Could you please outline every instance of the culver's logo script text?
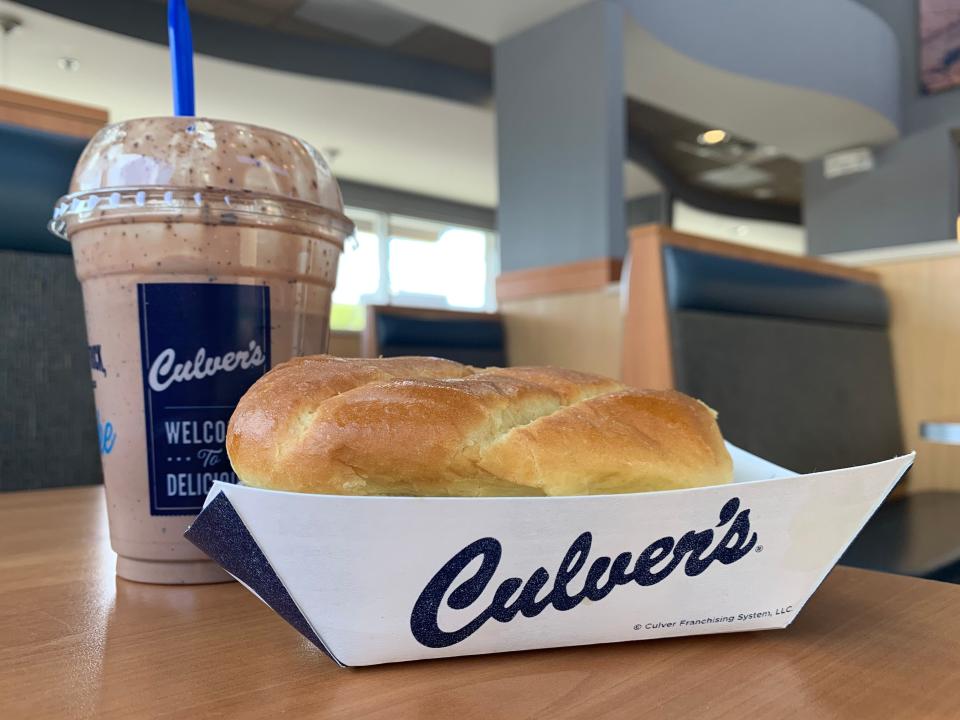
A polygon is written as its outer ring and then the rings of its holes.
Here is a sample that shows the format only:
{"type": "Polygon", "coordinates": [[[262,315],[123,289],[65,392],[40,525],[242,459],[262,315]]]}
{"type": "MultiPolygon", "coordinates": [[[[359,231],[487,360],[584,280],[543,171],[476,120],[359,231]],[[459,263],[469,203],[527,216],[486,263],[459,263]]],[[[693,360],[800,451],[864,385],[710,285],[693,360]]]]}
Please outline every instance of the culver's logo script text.
{"type": "Polygon", "coordinates": [[[722,506],[716,528],[728,527],[716,545],[714,527],[701,531],[689,530],[678,538],[667,536],[654,541],[635,556],[627,550],[614,557],[598,556],[587,567],[592,543],[592,533],[584,532],[573,541],[553,575],[544,567],[539,567],[525,580],[511,576],[500,583],[487,607],[476,607],[476,603],[492,581],[502,558],[502,545],[495,537],[485,537],[472,542],[451,558],[428,582],[414,605],[410,620],[411,633],[420,644],[432,648],[446,648],[461,642],[476,632],[491,619],[504,624],[513,621],[519,614],[532,619],[550,606],[559,611],[572,610],[585,600],[600,601],[621,585],[651,586],[663,581],[682,565],[686,576],[699,576],[716,561],[727,566],[746,556],[757,545],[757,533],[751,531],[749,509],[740,509],[740,498],[734,497],[722,506]],[[439,628],[438,615],[444,602],[463,619],[455,630],[439,628]],[[480,557],[480,566],[472,576],[460,581],[463,571],[480,557]]]}
{"type": "Polygon", "coordinates": [[[264,365],[266,358],[262,348],[256,341],[250,341],[247,349],[228,352],[223,355],[207,357],[207,350],[202,347],[198,349],[193,359],[178,363],[175,350],[171,348],[164,349],[151,364],[148,375],[149,387],[156,392],[161,392],[169,388],[172,384],[191,380],[207,378],[221,372],[230,372],[240,369],[247,369],[264,365]]]}

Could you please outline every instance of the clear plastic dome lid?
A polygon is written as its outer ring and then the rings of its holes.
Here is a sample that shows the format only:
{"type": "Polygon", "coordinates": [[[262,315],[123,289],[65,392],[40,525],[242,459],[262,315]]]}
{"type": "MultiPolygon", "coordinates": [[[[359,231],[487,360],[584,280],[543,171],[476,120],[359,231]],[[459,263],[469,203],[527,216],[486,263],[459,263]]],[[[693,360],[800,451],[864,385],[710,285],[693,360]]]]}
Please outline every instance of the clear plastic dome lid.
{"type": "Polygon", "coordinates": [[[327,233],[349,234],[353,227],[343,214],[343,202],[339,187],[324,159],[312,146],[292,136],[269,129],[238,122],[190,117],[155,117],[130,120],[106,126],[93,137],[78,160],[68,194],[57,203],[51,228],[66,238],[74,228],[91,220],[108,221],[110,215],[154,216],[166,210],[180,213],[192,205],[198,207],[225,206],[229,211],[260,212],[278,219],[289,214],[300,219],[314,217],[327,233]]]}

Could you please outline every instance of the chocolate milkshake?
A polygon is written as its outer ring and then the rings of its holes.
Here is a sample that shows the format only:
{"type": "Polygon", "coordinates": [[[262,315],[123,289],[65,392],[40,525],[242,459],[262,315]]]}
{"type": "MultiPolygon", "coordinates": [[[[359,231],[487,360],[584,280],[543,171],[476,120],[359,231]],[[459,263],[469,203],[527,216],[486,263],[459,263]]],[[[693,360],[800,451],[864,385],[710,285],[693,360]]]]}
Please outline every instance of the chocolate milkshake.
{"type": "Polygon", "coordinates": [[[198,118],[145,118],[107,126],[93,138],[78,162],[69,194],[58,203],[51,228],[71,242],[78,276],[82,284],[112,545],[118,556],[117,573],[127,579],[161,583],[198,583],[230,579],[182,536],[214,480],[236,481],[224,449],[225,428],[238,398],[273,365],[295,356],[326,351],[331,298],[340,250],[353,225],[344,216],[339,187],[315,149],[288,135],[245,124],[198,118]]]}

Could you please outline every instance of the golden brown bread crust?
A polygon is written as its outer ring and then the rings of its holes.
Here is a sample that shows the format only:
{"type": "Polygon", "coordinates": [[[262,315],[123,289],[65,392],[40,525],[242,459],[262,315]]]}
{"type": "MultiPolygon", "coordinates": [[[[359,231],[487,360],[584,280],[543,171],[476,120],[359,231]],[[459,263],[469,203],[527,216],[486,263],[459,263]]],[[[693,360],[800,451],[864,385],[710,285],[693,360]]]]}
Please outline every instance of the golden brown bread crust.
{"type": "Polygon", "coordinates": [[[533,367],[477,369],[437,358],[347,359],[313,355],[279,365],[251,387],[238,404],[228,427],[227,450],[237,476],[248,485],[282,490],[357,495],[487,496],[512,495],[581,495],[685,488],[731,482],[733,466],[710,408],[678,392],[633,390],[607,378],[569,370],[533,367]]]}

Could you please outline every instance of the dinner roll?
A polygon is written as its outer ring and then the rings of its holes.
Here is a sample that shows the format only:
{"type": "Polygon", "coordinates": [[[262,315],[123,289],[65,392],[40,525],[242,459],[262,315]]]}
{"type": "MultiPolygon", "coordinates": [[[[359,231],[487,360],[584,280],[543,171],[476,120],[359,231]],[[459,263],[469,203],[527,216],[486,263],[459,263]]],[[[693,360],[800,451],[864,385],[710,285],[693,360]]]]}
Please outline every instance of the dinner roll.
{"type": "Polygon", "coordinates": [[[350,359],[322,355],[294,359],[275,367],[252,386],[239,402],[228,427],[227,450],[237,476],[247,485],[280,490],[351,495],[480,496],[586,495],[676,489],[726,483],[732,480],[732,463],[710,407],[677,391],[636,390],[604,377],[551,367],[476,368],[437,358],[421,357],[350,359]]]}

